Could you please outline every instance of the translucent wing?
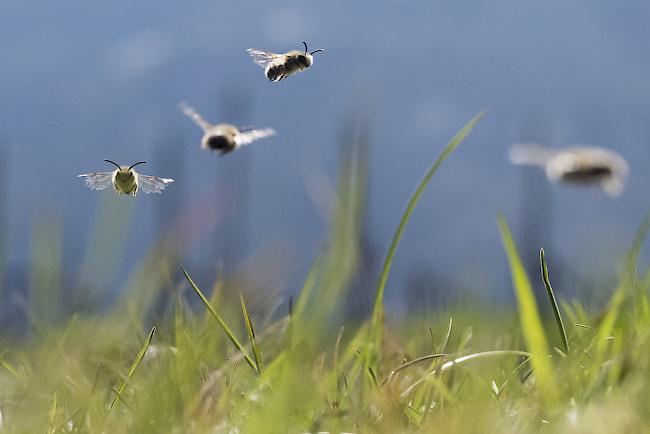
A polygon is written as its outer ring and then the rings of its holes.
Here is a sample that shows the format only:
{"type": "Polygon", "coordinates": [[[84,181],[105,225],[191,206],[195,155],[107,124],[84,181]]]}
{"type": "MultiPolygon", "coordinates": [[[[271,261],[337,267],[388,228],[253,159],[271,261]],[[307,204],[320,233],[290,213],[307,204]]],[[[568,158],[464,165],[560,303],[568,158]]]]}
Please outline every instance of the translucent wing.
{"type": "Polygon", "coordinates": [[[112,183],[113,172],[95,172],[91,173],[81,174],[77,176],[84,178],[85,185],[89,188],[93,190],[101,190],[105,189],[111,185],[112,183]]]}
{"type": "Polygon", "coordinates": [[[140,174],[138,173],[136,177],[139,189],[145,193],[161,193],[165,189],[167,184],[174,182],[174,179],[164,178],[160,178],[158,177],[140,174]]]}
{"type": "Polygon", "coordinates": [[[256,140],[273,135],[276,133],[274,129],[268,128],[264,129],[253,129],[242,131],[235,136],[235,141],[238,146],[242,145],[246,145],[256,140]]]}
{"type": "Polygon", "coordinates": [[[265,68],[269,65],[275,62],[281,62],[283,58],[283,55],[271,52],[267,52],[252,48],[247,49],[247,51],[253,58],[255,63],[265,68]]]}
{"type": "Polygon", "coordinates": [[[509,158],[513,164],[524,165],[533,165],[544,166],[550,158],[556,154],[556,151],[539,144],[524,143],[522,144],[516,144],[511,147],[509,151],[509,158]]]}
{"type": "Polygon", "coordinates": [[[183,112],[187,116],[191,118],[195,123],[205,131],[211,128],[213,126],[206,121],[205,121],[201,115],[199,114],[191,107],[184,102],[180,102],[179,107],[183,112]]]}

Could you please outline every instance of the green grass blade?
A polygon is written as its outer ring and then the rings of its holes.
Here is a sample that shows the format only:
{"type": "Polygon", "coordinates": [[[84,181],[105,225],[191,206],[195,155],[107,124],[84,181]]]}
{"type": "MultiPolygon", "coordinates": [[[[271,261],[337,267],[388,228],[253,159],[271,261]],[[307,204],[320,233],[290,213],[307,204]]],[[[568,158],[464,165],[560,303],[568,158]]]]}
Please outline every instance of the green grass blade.
{"type": "Polygon", "coordinates": [[[25,383],[27,381],[26,380],[25,376],[20,373],[14,366],[0,356],[0,367],[2,367],[8,371],[11,375],[21,382],[25,383]]]}
{"type": "Polygon", "coordinates": [[[501,356],[517,356],[529,358],[532,355],[528,352],[514,350],[493,350],[470,354],[458,357],[443,364],[440,369],[429,372],[405,389],[400,396],[403,398],[407,396],[417,388],[421,384],[435,377],[439,374],[456,366],[472,360],[496,357],[501,356]]]}
{"type": "Polygon", "coordinates": [[[642,248],[645,243],[645,240],[650,229],[650,212],[644,218],[636,233],[632,246],[628,253],[628,262],[631,267],[635,267],[640,253],[642,248]]]}
{"type": "Polygon", "coordinates": [[[244,296],[240,294],[241,305],[247,331],[253,354],[254,361],[258,372],[261,373],[262,367],[262,359],[261,352],[257,343],[255,333],[249,313],[245,303],[244,296]]]}
{"type": "Polygon", "coordinates": [[[498,222],[502,239],[510,265],[511,275],[518,303],[519,315],[524,339],[531,356],[531,363],[535,373],[536,382],[546,404],[550,405],[557,402],[558,393],[552,365],[549,356],[549,348],[545,332],[542,324],[531,284],[520,258],[509,228],[504,218],[499,215],[498,222]]]}
{"type": "Polygon", "coordinates": [[[441,351],[442,353],[446,353],[451,336],[453,323],[453,317],[450,317],[448,328],[443,342],[441,351]]]}
{"type": "Polygon", "coordinates": [[[563,343],[564,353],[568,355],[569,349],[569,345],[565,329],[559,308],[550,282],[547,265],[545,257],[545,252],[542,247],[540,250],[540,262],[542,279],[546,288],[550,303],[552,307],[561,338],[563,343]]]}
{"type": "Polygon", "coordinates": [[[109,408],[108,412],[109,414],[120,398],[121,395],[124,391],[130,378],[132,377],[135,371],[142,360],[148,348],[151,343],[153,336],[156,330],[156,327],[152,327],[152,328],[140,351],[133,362],[128,372],[126,377],[122,383],[115,396],[109,408]]]}
{"type": "Polygon", "coordinates": [[[291,314],[292,321],[297,322],[301,321],[308,301],[317,282],[322,260],[322,254],[319,254],[314,260],[310,267],[307,275],[292,310],[292,316],[291,314]]]}
{"type": "Polygon", "coordinates": [[[383,309],[383,297],[385,288],[392,265],[395,253],[405,228],[422,194],[433,176],[442,164],[465,138],[475,127],[480,120],[485,116],[486,111],[482,111],[468,122],[452,139],[446,146],[441,154],[430,167],[410,198],[400,220],[397,228],[394,234],[385,259],[376,292],[373,314],[373,323],[379,322],[383,309]]]}
{"type": "Polygon", "coordinates": [[[55,428],[54,426],[57,413],[58,400],[58,396],[56,391],[55,391],[50,408],[50,410],[48,416],[48,434],[51,434],[55,432],[55,428]]]}
{"type": "Polygon", "coordinates": [[[448,355],[444,353],[436,353],[438,354],[433,354],[419,357],[410,361],[403,363],[399,366],[393,369],[386,378],[382,381],[381,386],[383,386],[387,383],[391,381],[397,373],[414,365],[420,363],[424,361],[435,360],[446,357],[448,355]]]}
{"type": "Polygon", "coordinates": [[[465,355],[449,361],[445,363],[441,366],[440,371],[443,372],[457,365],[476,359],[491,358],[491,357],[508,355],[525,357],[529,357],[532,355],[528,352],[513,350],[495,350],[491,351],[487,351],[465,355]]]}
{"type": "Polygon", "coordinates": [[[383,301],[385,289],[397,247],[407,224],[426,187],[434,175],[442,164],[465,138],[475,127],[480,120],[485,116],[486,111],[482,111],[468,122],[452,139],[445,147],[440,155],[430,167],[410,198],[401,217],[396,230],[393,236],[385,259],[383,265],[376,291],[372,316],[372,323],[371,332],[376,334],[375,344],[378,344],[380,333],[379,329],[381,325],[383,314],[383,301]]]}
{"type": "Polygon", "coordinates": [[[224,331],[232,343],[240,350],[249,366],[257,373],[259,372],[254,361],[222,318],[216,311],[202,292],[186,271],[181,265],[181,269],[186,278],[194,290],[201,299],[210,313],[224,331]]]}

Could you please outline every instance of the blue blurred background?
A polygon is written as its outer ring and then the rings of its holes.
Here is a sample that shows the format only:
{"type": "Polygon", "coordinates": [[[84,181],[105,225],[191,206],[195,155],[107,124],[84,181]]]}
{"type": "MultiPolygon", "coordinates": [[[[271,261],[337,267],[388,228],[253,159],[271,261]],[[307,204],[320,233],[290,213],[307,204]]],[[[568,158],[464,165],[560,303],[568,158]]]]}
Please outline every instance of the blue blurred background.
{"type": "Polygon", "coordinates": [[[490,300],[510,297],[507,268],[495,221],[497,212],[505,213],[532,268],[540,245],[546,247],[565,295],[591,290],[592,282],[610,282],[648,207],[650,112],[650,4],[646,1],[445,1],[271,2],[195,1],[191,2],[117,1],[112,2],[5,0],[0,3],[0,131],[2,207],[7,285],[19,293],[28,286],[25,275],[33,259],[34,227],[44,221],[62,225],[65,280],[82,273],[99,223],[110,236],[112,224],[129,224],[129,229],[114,236],[126,240],[124,257],[106,258],[105,290],[119,292],[128,273],[150,250],[159,234],[183,218],[189,219],[185,262],[217,270],[261,256],[283,278],[289,291],[295,290],[328,230],[327,197],[335,187],[345,128],[356,120],[368,130],[370,173],[366,229],[371,260],[378,266],[403,207],[418,180],[456,130],[479,111],[489,106],[490,113],[437,174],[419,206],[401,244],[387,294],[395,310],[407,306],[410,287],[441,286],[446,291],[473,291],[490,300]],[[630,173],[624,195],[612,200],[599,190],[548,185],[541,171],[511,166],[506,158],[507,147],[517,141],[540,141],[549,145],[590,144],[616,149],[629,161],[630,173]],[[199,149],[201,131],[178,110],[179,101],[186,101],[211,121],[275,128],[279,134],[220,159],[199,149]],[[105,158],[126,164],[145,159],[141,172],[177,179],[164,194],[129,197],[87,190],[76,174],[111,169],[105,158]],[[278,52],[299,49],[304,39],[312,49],[323,48],[311,69],[277,84],[270,83],[244,50],[251,47],[278,52]],[[203,226],[201,234],[189,236],[192,225],[203,226]]]}

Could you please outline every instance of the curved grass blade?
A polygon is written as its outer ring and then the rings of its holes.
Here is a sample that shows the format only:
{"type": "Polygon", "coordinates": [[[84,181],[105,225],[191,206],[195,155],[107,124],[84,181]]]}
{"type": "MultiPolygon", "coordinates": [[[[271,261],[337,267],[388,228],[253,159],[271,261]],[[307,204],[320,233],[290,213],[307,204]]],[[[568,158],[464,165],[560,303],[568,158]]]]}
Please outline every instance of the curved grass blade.
{"type": "Polygon", "coordinates": [[[151,343],[153,336],[156,330],[156,327],[152,327],[152,328],[140,351],[133,362],[128,372],[126,377],[122,383],[115,396],[109,408],[108,413],[109,414],[120,398],[121,395],[124,391],[129,380],[133,375],[138,366],[142,360],[148,348],[151,343]]]}
{"type": "Polygon", "coordinates": [[[262,367],[262,359],[261,352],[257,343],[255,333],[249,313],[244,300],[243,294],[240,294],[240,300],[243,314],[247,331],[253,354],[254,361],[258,372],[261,373],[262,367]]]}
{"type": "Polygon", "coordinates": [[[450,317],[448,328],[443,342],[441,352],[446,354],[452,331],[453,320],[453,317],[450,317]]]}
{"type": "Polygon", "coordinates": [[[569,349],[569,345],[565,329],[559,308],[550,282],[547,265],[545,258],[545,252],[542,247],[540,250],[540,262],[542,279],[546,288],[547,292],[554,314],[555,318],[560,334],[563,343],[564,353],[568,355],[569,349]]]}
{"type": "Polygon", "coordinates": [[[441,353],[436,353],[438,354],[433,354],[419,357],[410,361],[404,363],[397,367],[392,370],[386,378],[382,381],[381,386],[383,386],[387,383],[391,381],[397,373],[409,367],[421,362],[431,360],[436,360],[447,356],[447,354],[441,353]]]}
{"type": "Polygon", "coordinates": [[[460,364],[477,359],[489,358],[497,356],[519,356],[528,358],[532,355],[528,352],[513,350],[494,350],[492,351],[488,351],[470,354],[458,357],[443,364],[440,369],[429,372],[420,378],[403,391],[400,396],[403,398],[407,396],[419,385],[428,380],[435,378],[436,375],[460,364]]]}
{"type": "Polygon", "coordinates": [[[433,176],[442,164],[465,138],[485,115],[487,111],[482,111],[468,122],[450,141],[436,160],[430,167],[410,198],[401,217],[396,230],[393,236],[385,259],[383,265],[376,291],[371,321],[371,333],[375,333],[375,338],[373,342],[375,346],[375,351],[379,351],[377,347],[381,340],[381,331],[380,331],[383,315],[383,300],[385,289],[397,247],[410,217],[419,201],[422,194],[433,176]]]}
{"type": "Polygon", "coordinates": [[[557,387],[549,355],[549,348],[545,332],[542,324],[531,284],[520,258],[509,228],[503,216],[498,216],[498,222],[501,236],[507,255],[510,266],[512,280],[518,303],[518,307],[523,336],[527,347],[531,355],[531,362],[535,375],[536,381],[545,403],[549,405],[557,402],[557,387]]]}
{"type": "Polygon", "coordinates": [[[224,331],[232,343],[240,350],[249,366],[257,373],[259,373],[256,365],[254,361],[222,318],[216,311],[202,292],[186,271],[181,265],[181,269],[186,278],[194,290],[201,299],[210,313],[224,331]]]}
{"type": "Polygon", "coordinates": [[[446,146],[443,151],[437,159],[430,167],[410,198],[404,211],[401,217],[397,228],[394,234],[385,259],[376,292],[373,313],[373,323],[376,324],[380,319],[383,309],[383,295],[390,271],[396,250],[405,228],[423,192],[431,179],[441,165],[473,129],[477,124],[485,115],[487,111],[482,111],[468,122],[452,139],[446,146]]]}

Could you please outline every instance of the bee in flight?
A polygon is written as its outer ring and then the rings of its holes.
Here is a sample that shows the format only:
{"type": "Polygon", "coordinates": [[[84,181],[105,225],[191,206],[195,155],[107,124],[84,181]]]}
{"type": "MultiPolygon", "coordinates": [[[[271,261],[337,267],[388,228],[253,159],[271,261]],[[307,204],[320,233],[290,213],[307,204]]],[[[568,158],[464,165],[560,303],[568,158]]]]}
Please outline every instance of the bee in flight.
{"type": "Polygon", "coordinates": [[[260,129],[243,129],[230,124],[221,124],[213,125],[204,120],[193,108],[184,103],[180,103],[180,107],[184,114],[191,118],[204,132],[201,142],[201,148],[219,152],[219,156],[233,151],[242,146],[249,144],[256,140],[276,134],[274,130],[270,128],[260,129]]]}
{"type": "Polygon", "coordinates": [[[137,165],[147,163],[143,161],[137,162],[130,166],[121,166],[110,160],[103,160],[116,166],[118,168],[110,172],[97,172],[82,174],[77,176],[83,178],[87,187],[93,190],[101,190],[106,189],[111,183],[117,193],[135,196],[140,189],[146,193],[161,193],[165,188],[167,184],[174,182],[174,179],[162,178],[141,174],[132,169],[137,165]]]}
{"type": "Polygon", "coordinates": [[[293,50],[283,54],[262,51],[257,49],[250,48],[246,50],[253,58],[255,63],[263,67],[266,77],[273,82],[277,82],[287,77],[310,67],[313,62],[313,54],[325,50],[319,49],[308,53],[308,48],[306,42],[303,42],[305,49],[304,53],[298,50],[293,50]]]}
{"type": "Polygon", "coordinates": [[[625,181],[628,171],[628,166],[624,158],[614,151],[596,147],[576,146],[556,150],[537,144],[518,144],[511,147],[509,155],[511,161],[515,164],[541,166],[545,171],[548,180],[583,185],[599,185],[608,195],[613,197],[621,194],[623,190],[625,181]]]}

